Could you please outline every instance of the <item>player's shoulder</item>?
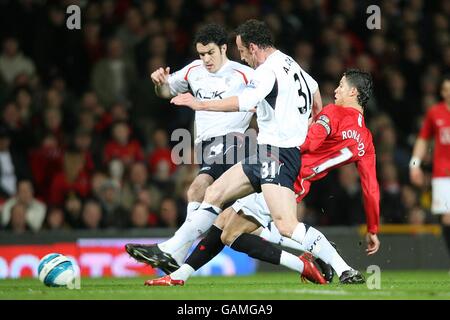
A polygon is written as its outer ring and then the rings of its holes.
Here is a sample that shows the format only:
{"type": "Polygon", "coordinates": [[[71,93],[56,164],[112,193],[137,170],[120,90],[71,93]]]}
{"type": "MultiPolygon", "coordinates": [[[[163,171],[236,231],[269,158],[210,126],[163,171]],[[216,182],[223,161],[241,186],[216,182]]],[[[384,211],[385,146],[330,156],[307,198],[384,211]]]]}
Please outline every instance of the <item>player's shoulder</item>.
{"type": "Polygon", "coordinates": [[[203,64],[202,60],[198,59],[196,59],[184,66],[182,70],[184,70],[186,72],[191,72],[195,70],[193,69],[197,69],[200,70],[203,65],[203,64]]]}
{"type": "Polygon", "coordinates": [[[238,62],[237,61],[229,60],[229,64],[231,69],[238,70],[242,72],[250,73],[255,72],[253,71],[255,70],[248,66],[238,62]]]}
{"type": "Polygon", "coordinates": [[[337,117],[342,115],[342,107],[338,106],[334,104],[328,104],[323,107],[321,112],[320,114],[331,116],[335,116],[337,117]]]}
{"type": "Polygon", "coordinates": [[[243,64],[230,60],[228,66],[229,69],[234,73],[239,76],[242,76],[246,84],[251,78],[252,78],[255,71],[255,70],[243,64]]]}
{"type": "Polygon", "coordinates": [[[428,109],[427,114],[432,114],[430,115],[437,114],[444,112],[446,110],[446,106],[444,102],[442,101],[433,105],[428,109]]]}
{"type": "Polygon", "coordinates": [[[172,76],[176,76],[182,78],[188,82],[193,73],[194,74],[198,72],[203,72],[204,70],[203,64],[201,60],[197,59],[184,66],[183,68],[174,74],[170,75],[172,76]]]}

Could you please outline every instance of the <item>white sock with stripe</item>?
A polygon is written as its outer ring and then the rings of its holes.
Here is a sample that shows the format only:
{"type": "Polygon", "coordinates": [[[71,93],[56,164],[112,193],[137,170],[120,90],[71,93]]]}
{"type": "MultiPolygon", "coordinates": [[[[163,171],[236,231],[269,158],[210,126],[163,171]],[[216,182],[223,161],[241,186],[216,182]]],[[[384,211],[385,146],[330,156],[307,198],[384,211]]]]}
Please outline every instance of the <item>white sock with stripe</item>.
{"type": "Polygon", "coordinates": [[[219,208],[205,202],[200,205],[199,209],[192,213],[190,218],[186,220],[180,228],[179,228],[171,239],[157,245],[163,251],[172,255],[188,243],[194,241],[211,227],[215,220],[222,210],[219,208]]]}

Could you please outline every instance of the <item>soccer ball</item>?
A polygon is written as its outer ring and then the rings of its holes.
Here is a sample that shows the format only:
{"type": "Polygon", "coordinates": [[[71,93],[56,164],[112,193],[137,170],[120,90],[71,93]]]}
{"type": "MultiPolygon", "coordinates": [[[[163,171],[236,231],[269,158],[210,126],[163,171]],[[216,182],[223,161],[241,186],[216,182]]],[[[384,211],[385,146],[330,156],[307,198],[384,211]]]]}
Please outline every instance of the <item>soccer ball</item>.
{"type": "Polygon", "coordinates": [[[61,254],[57,253],[50,253],[43,257],[40,261],[38,267],[38,274],[39,280],[47,286],[52,287],[57,287],[66,286],[74,280],[75,276],[75,267],[72,261],[65,256],[61,254]]]}

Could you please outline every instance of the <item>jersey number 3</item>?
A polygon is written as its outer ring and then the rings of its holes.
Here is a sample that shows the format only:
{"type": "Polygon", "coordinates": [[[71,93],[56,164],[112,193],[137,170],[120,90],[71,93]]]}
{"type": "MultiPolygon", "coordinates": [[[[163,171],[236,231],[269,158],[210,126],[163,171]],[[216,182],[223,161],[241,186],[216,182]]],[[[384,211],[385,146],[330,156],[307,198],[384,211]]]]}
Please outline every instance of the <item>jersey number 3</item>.
{"type": "Polygon", "coordinates": [[[300,106],[298,107],[301,114],[304,114],[308,111],[308,107],[310,110],[312,106],[312,99],[310,90],[304,77],[302,73],[300,73],[301,76],[304,82],[308,94],[305,93],[302,89],[302,84],[299,75],[295,72],[293,76],[295,81],[299,84],[298,94],[300,98],[301,102],[300,106]]]}

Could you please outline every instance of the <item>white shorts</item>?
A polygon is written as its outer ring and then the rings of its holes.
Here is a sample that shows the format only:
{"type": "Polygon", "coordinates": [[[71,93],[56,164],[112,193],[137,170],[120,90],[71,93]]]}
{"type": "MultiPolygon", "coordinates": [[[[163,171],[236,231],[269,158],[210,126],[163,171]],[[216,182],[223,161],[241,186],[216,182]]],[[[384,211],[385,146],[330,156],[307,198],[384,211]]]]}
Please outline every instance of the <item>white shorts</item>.
{"type": "Polygon", "coordinates": [[[438,178],[432,178],[432,203],[431,210],[433,214],[443,214],[450,213],[450,178],[444,177],[438,178]]]}
{"type": "Polygon", "coordinates": [[[236,201],[231,207],[237,212],[242,211],[244,215],[253,217],[256,221],[264,227],[268,227],[271,221],[272,223],[272,218],[269,210],[262,193],[254,193],[247,196],[236,201]]]}

